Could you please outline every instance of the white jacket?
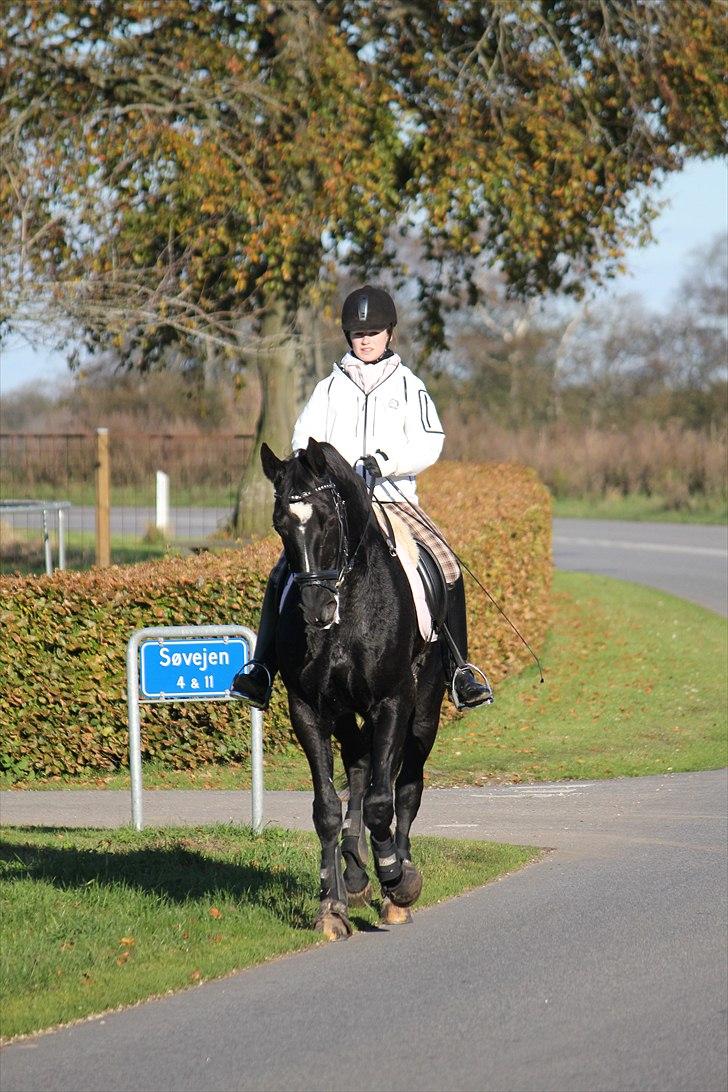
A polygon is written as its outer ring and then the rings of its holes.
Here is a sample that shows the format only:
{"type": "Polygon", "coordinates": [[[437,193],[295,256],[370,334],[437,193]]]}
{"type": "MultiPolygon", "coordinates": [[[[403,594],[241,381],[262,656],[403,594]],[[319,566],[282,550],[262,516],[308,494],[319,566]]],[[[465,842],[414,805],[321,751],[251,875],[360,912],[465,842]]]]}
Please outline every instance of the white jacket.
{"type": "Polygon", "coordinates": [[[377,479],[374,496],[383,501],[402,501],[402,496],[388,483],[393,481],[408,500],[417,503],[415,475],[436,462],[442,450],[444,434],[437,412],[422,381],[394,354],[390,361],[397,366],[383,380],[366,394],[346,373],[340,363],[334,364],[332,375],[318,383],[294,427],[292,445],[294,452],[306,447],[310,437],[333,445],[354,468],[364,455],[373,455],[378,461],[384,478],[377,479]]]}

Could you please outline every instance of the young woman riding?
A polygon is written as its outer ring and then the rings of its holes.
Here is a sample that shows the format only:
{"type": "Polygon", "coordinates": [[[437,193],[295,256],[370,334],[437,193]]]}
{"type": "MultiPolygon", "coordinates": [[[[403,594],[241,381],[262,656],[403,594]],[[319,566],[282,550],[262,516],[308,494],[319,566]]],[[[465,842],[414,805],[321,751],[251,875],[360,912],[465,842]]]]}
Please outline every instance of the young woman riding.
{"type": "MultiPolygon", "coordinates": [[[[386,291],[367,285],[351,293],[344,302],[340,322],[350,349],[333,368],[332,375],[318,383],[294,427],[292,442],[293,452],[306,448],[309,438],[330,443],[373,487],[373,502],[385,513],[393,511],[406,525],[416,542],[434,554],[448,586],[446,627],[452,642],[442,641],[447,678],[451,679],[450,690],[457,707],[473,707],[493,700],[489,686],[477,680],[467,660],[467,631],[464,586],[459,564],[436,527],[417,504],[416,475],[438,461],[445,438],[436,409],[424,385],[389,346],[398,318],[393,300],[386,291]]],[[[277,667],[275,640],[280,587],[287,569],[283,557],[271,573],[264,598],[253,660],[233,680],[231,692],[262,709],[267,708],[277,667]]]]}

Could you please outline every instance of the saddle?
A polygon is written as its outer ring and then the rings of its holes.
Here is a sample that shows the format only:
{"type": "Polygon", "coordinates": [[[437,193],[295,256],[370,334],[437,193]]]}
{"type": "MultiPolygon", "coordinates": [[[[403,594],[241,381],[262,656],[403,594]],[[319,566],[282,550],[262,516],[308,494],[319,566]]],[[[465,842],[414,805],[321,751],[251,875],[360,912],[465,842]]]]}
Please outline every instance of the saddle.
{"type": "Polygon", "coordinates": [[[387,513],[382,505],[377,505],[375,512],[380,528],[392,554],[398,558],[408,580],[415,605],[420,633],[425,641],[437,641],[439,629],[445,619],[447,607],[447,586],[440,564],[430,549],[415,539],[406,523],[395,512],[387,513]]]}
{"type": "Polygon", "coordinates": [[[427,604],[435,630],[439,631],[446,619],[448,597],[447,586],[442,569],[434,553],[421,542],[417,542],[418,556],[417,572],[421,579],[427,604]]]}

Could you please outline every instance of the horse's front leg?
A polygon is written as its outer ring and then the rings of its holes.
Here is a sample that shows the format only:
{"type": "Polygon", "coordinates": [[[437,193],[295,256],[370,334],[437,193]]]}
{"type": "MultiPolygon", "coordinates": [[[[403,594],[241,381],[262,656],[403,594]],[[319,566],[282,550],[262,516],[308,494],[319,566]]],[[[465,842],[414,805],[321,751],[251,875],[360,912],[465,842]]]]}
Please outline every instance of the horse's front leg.
{"type": "Polygon", "coordinates": [[[313,813],[314,827],[321,843],[320,904],[314,927],[329,939],[337,939],[350,936],[352,929],[348,916],[348,899],[342,873],[341,852],[338,843],[341,826],[341,803],[333,784],[333,758],[330,733],[316,712],[300,698],[289,695],[289,710],[294,731],[306,755],[311,771],[314,792],[313,813]]]}
{"type": "Polygon", "coordinates": [[[376,872],[381,884],[383,897],[382,918],[390,925],[412,920],[408,909],[416,900],[421,892],[422,876],[411,861],[405,860],[397,848],[391,830],[394,813],[393,790],[395,777],[401,761],[404,742],[413,711],[414,691],[397,697],[385,699],[369,713],[368,721],[372,734],[372,759],[370,784],[365,795],[363,813],[365,823],[371,833],[371,842],[376,872]]]}
{"type": "Polygon", "coordinates": [[[358,728],[354,715],[348,715],[337,720],[336,734],[341,744],[342,759],[346,772],[349,791],[349,797],[343,827],[341,845],[345,868],[344,877],[350,907],[368,904],[371,900],[372,890],[366,869],[368,854],[365,823],[363,817],[363,801],[370,779],[370,739],[366,728],[358,728]]]}

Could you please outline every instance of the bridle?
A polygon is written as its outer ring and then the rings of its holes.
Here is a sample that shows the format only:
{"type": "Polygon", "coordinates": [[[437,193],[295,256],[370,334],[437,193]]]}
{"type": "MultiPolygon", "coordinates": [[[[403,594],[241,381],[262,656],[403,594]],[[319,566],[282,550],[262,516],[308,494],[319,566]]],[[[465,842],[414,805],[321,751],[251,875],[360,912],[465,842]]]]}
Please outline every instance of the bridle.
{"type": "Polygon", "coordinates": [[[363,541],[371,516],[371,509],[368,515],[367,520],[358,543],[350,557],[349,544],[348,523],[344,501],[333,481],[328,481],[305,492],[290,495],[287,499],[288,504],[308,501],[316,495],[327,491],[331,492],[335,512],[339,527],[339,539],[335,569],[305,569],[292,573],[293,580],[301,588],[306,586],[321,587],[333,594],[337,601],[337,614],[339,591],[346,577],[351,571],[363,541]]]}

